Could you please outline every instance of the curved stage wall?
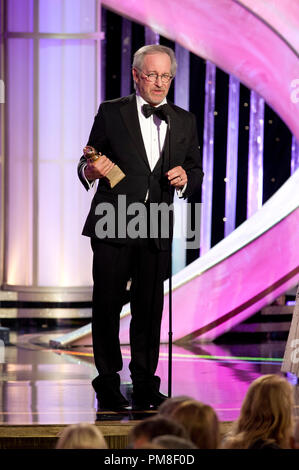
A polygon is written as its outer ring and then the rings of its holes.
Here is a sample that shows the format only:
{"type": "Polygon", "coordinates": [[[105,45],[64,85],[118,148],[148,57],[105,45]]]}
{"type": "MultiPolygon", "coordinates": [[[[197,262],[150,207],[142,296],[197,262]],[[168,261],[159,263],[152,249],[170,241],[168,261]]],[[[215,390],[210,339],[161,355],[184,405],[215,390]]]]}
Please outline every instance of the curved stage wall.
{"type": "MultiPolygon", "coordinates": [[[[299,249],[297,229],[299,222],[299,172],[298,169],[285,184],[260,210],[217,245],[200,258],[175,275],[173,281],[173,299],[174,341],[198,338],[205,341],[212,340],[252,314],[298,283],[299,275],[299,249]]],[[[260,94],[275,109],[299,140],[299,105],[294,91],[294,80],[299,78],[298,52],[299,6],[295,1],[287,1],[284,5],[268,0],[263,2],[257,7],[253,0],[242,1],[222,0],[217,2],[217,10],[214,1],[208,0],[204,2],[167,0],[161,2],[153,0],[136,3],[132,0],[106,0],[105,5],[119,13],[148,26],[158,33],[175,41],[196,54],[211,61],[260,94]]],[[[90,333],[90,324],[74,333],[61,338],[52,344],[63,346],[70,342],[88,342],[87,337],[90,333]]],[[[121,331],[121,342],[128,343],[129,306],[125,305],[122,312],[121,331]]],[[[162,326],[162,341],[168,341],[168,296],[166,292],[162,326]]]]}
{"type": "MultiPolygon", "coordinates": [[[[177,342],[198,339],[202,341],[211,341],[274,300],[299,281],[299,249],[297,228],[299,219],[299,194],[297,190],[299,186],[299,171],[297,171],[285,185],[264,205],[262,209],[240,226],[231,234],[214,247],[205,255],[192,263],[173,277],[173,340],[177,342]]],[[[53,346],[62,347],[68,344],[80,343],[91,344],[91,324],[51,342],[53,346]]],[[[128,303],[122,308],[120,338],[122,344],[129,344],[130,307],[128,303]]],[[[165,281],[165,301],[163,315],[161,337],[162,342],[168,342],[168,281],[165,281]]]]}
{"type": "Polygon", "coordinates": [[[148,26],[158,33],[175,41],[199,56],[212,62],[228,73],[232,74],[247,86],[260,94],[265,100],[282,118],[299,140],[299,105],[291,99],[293,81],[299,78],[298,46],[299,4],[294,0],[281,3],[271,0],[261,1],[255,12],[251,8],[255,1],[218,0],[206,0],[202,3],[195,0],[182,1],[178,0],[145,0],[139,3],[132,0],[105,0],[104,5],[123,15],[148,26]]]}

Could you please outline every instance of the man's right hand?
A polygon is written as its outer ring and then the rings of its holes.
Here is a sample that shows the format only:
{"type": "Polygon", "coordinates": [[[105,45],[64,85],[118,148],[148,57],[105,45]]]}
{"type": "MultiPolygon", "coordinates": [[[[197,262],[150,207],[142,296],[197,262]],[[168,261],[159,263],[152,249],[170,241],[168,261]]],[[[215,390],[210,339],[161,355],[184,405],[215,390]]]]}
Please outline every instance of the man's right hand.
{"type": "Polygon", "coordinates": [[[98,179],[106,177],[108,173],[115,165],[115,164],[104,155],[101,155],[96,161],[88,160],[87,161],[87,165],[84,170],[85,177],[90,181],[95,181],[93,180],[98,179]]]}

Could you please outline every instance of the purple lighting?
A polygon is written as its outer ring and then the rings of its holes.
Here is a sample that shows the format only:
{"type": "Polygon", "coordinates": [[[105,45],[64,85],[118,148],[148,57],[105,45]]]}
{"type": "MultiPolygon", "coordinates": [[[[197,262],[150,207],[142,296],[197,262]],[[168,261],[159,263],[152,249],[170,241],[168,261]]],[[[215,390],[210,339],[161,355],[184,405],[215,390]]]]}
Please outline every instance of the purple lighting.
{"type": "Polygon", "coordinates": [[[10,0],[6,2],[7,6],[7,28],[9,32],[33,32],[33,17],[33,4],[34,0],[10,0]]]}
{"type": "MultiPolygon", "coordinates": [[[[40,294],[45,298],[61,300],[64,295],[77,295],[74,289],[91,285],[91,273],[79,268],[84,265],[91,270],[91,256],[88,244],[81,235],[83,218],[88,210],[91,195],[86,196],[78,185],[75,169],[80,150],[87,139],[91,123],[98,105],[98,79],[100,75],[97,66],[98,52],[97,43],[101,44],[102,37],[100,29],[95,32],[96,0],[66,0],[62,2],[54,0],[26,1],[11,0],[7,11],[8,19],[4,46],[7,52],[6,74],[8,95],[6,129],[7,136],[5,154],[7,160],[6,171],[5,267],[4,272],[4,284],[7,289],[30,294],[33,301],[40,294]]],[[[90,299],[90,288],[85,287],[90,299]]]]}
{"type": "Polygon", "coordinates": [[[131,40],[132,28],[131,21],[123,17],[122,22],[122,43],[121,66],[121,96],[126,96],[130,94],[131,88],[131,40]]]}
{"type": "Polygon", "coordinates": [[[293,174],[299,167],[299,143],[295,136],[292,136],[292,140],[291,157],[291,174],[293,174]]]}
{"type": "Polygon", "coordinates": [[[281,369],[283,372],[287,372],[295,374],[298,378],[299,365],[298,354],[299,339],[298,335],[299,313],[299,284],[298,286],[296,296],[296,302],[295,307],[293,313],[292,320],[284,355],[283,364],[281,369]]]}
{"type": "Polygon", "coordinates": [[[225,237],[235,229],[236,209],[237,183],[238,150],[239,115],[239,104],[240,84],[238,79],[230,74],[229,83],[228,128],[227,143],[227,158],[226,181],[225,213],[225,237]]]}
{"type": "MultiPolygon", "coordinates": [[[[178,67],[174,83],[174,100],[175,104],[189,111],[189,92],[190,66],[190,53],[184,48],[176,43],[175,46],[175,51],[178,67]]],[[[172,271],[174,274],[184,268],[186,264],[186,239],[181,235],[180,237],[174,237],[173,241],[172,258],[173,262],[172,271]]],[[[186,226],[187,222],[187,209],[185,201],[175,196],[174,203],[175,224],[179,224],[179,226],[186,226]]]]}
{"type": "Polygon", "coordinates": [[[215,9],[215,0],[206,0],[202,2],[195,0],[184,2],[180,0],[147,0],[141,3],[134,0],[105,0],[105,5],[121,14],[153,28],[162,35],[180,44],[190,51],[210,61],[225,71],[234,75],[245,85],[259,93],[287,124],[296,137],[299,138],[299,107],[290,101],[290,84],[294,78],[299,77],[299,62],[297,56],[287,43],[288,40],[298,53],[299,45],[298,35],[299,23],[298,4],[292,0],[284,2],[275,2],[268,0],[262,2],[250,1],[250,6],[258,4],[259,14],[265,21],[252,14],[237,2],[229,0],[217,0],[217,9],[215,9]],[[275,51],[275,62],[273,58],[273,51],[275,51]],[[282,37],[275,31],[282,32],[282,37]],[[285,36],[287,41],[283,40],[285,36]]]}
{"type": "Polygon", "coordinates": [[[216,74],[216,66],[213,64],[207,61],[206,66],[205,97],[204,126],[203,157],[203,170],[205,175],[202,188],[202,203],[203,201],[202,212],[201,238],[200,251],[201,255],[205,254],[210,249],[211,245],[212,212],[213,180],[214,156],[214,122],[215,100],[216,74]]]}
{"type": "Polygon", "coordinates": [[[247,199],[247,218],[251,217],[256,211],[262,207],[263,187],[263,150],[264,128],[264,100],[255,92],[251,90],[250,109],[249,147],[248,164],[248,176],[247,199]]]}
{"type": "Polygon", "coordinates": [[[147,45],[154,44],[159,44],[159,34],[152,30],[151,28],[147,27],[145,29],[145,42],[147,45]]]}

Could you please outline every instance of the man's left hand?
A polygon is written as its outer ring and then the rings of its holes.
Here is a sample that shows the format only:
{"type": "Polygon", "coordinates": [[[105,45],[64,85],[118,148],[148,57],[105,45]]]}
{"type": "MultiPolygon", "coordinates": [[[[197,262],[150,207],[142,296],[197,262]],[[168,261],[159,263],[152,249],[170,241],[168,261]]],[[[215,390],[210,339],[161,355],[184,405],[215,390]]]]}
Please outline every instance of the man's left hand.
{"type": "Polygon", "coordinates": [[[181,188],[186,184],[188,180],[187,175],[185,171],[181,166],[177,166],[167,172],[166,175],[167,176],[169,181],[170,181],[170,184],[176,188],[181,188]]]}

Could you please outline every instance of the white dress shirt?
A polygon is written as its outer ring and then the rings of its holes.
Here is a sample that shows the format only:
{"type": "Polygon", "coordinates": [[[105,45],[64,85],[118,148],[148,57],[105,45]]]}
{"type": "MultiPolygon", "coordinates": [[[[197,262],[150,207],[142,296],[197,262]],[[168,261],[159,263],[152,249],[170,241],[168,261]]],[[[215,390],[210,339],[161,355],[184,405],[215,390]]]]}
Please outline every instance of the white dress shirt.
{"type": "MultiPolygon", "coordinates": [[[[142,111],[142,107],[144,104],[148,104],[139,94],[137,90],[136,96],[138,116],[142,135],[145,148],[149,165],[152,172],[162,153],[166,135],[167,129],[167,123],[163,120],[161,120],[154,114],[147,118],[144,115],[142,111]]],[[[159,106],[163,105],[167,103],[166,98],[159,104],[159,106]]]]}
{"type": "MultiPolygon", "coordinates": [[[[163,150],[167,129],[167,123],[163,120],[161,120],[154,114],[147,118],[143,115],[142,108],[143,104],[148,104],[141,96],[137,89],[136,93],[137,111],[143,140],[149,165],[152,172],[160,157],[163,150]]],[[[89,182],[85,176],[84,170],[87,164],[82,166],[81,174],[91,189],[93,185],[95,181],[89,182]]],[[[184,191],[187,185],[186,185],[181,189],[177,189],[178,197],[182,197],[184,191]]],[[[164,99],[158,106],[166,104],[168,103],[165,97],[164,99]]],[[[148,197],[148,191],[145,200],[146,201],[148,197]]]]}

